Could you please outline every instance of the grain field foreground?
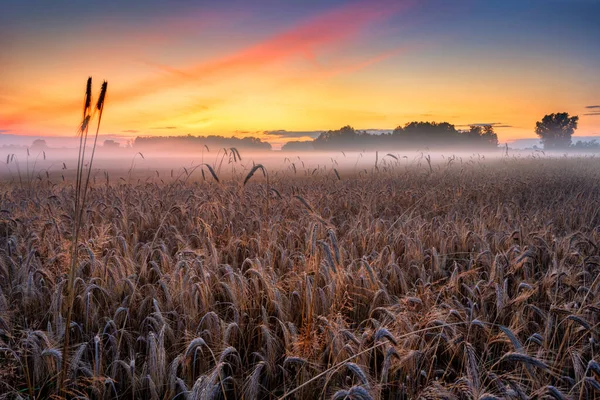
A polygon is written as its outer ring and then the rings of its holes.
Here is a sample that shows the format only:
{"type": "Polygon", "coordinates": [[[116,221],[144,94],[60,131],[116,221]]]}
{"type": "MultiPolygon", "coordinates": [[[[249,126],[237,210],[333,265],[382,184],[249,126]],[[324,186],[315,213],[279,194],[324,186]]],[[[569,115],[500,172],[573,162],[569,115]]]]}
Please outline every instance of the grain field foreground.
{"type": "MultiPolygon", "coordinates": [[[[98,399],[279,399],[445,399],[544,398],[567,399],[600,398],[600,278],[600,158],[508,159],[497,161],[472,160],[435,166],[406,167],[397,162],[362,171],[270,172],[269,186],[259,170],[244,186],[241,179],[207,180],[98,184],[91,186],[83,215],[76,274],[66,382],[70,397],[98,399]]],[[[54,185],[41,180],[32,186],[2,184],[0,223],[0,392],[7,398],[43,398],[55,395],[64,355],[67,272],[70,264],[74,187],[69,183],[54,185]]]]}

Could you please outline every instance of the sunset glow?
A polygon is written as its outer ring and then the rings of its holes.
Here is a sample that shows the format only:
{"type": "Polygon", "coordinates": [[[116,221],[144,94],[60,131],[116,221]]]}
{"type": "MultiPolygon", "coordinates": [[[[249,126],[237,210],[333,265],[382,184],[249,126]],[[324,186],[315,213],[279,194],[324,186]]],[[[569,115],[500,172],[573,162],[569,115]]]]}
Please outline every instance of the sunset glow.
{"type": "Polygon", "coordinates": [[[309,138],[311,132],[351,125],[359,129],[391,129],[414,120],[448,121],[460,127],[476,123],[494,123],[501,141],[534,137],[534,123],[547,113],[565,111],[581,117],[576,136],[600,135],[600,61],[599,29],[594,16],[600,15],[600,4],[592,1],[540,0],[495,2],[461,1],[299,1],[185,2],[98,2],[94,5],[72,2],[49,3],[40,1],[3,2],[0,17],[0,132],[23,135],[74,136],[79,119],[81,96],[86,77],[111,82],[102,132],[119,136],[203,134],[254,136],[276,143],[309,138]]]}

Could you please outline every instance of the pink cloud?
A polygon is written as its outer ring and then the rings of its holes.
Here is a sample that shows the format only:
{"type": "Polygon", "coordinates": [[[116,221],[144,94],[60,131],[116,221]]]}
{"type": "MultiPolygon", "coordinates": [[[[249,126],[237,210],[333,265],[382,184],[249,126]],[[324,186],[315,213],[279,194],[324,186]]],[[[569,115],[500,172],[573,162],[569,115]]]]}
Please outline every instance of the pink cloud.
{"type": "MultiPolygon", "coordinates": [[[[176,68],[155,63],[148,63],[168,73],[135,83],[126,88],[109,88],[108,103],[122,103],[216,76],[226,76],[251,69],[282,62],[294,57],[304,57],[316,65],[316,54],[343,44],[358,36],[368,26],[396,14],[409,5],[411,1],[395,0],[374,0],[358,2],[338,7],[297,24],[260,42],[229,54],[196,64],[176,68]]],[[[3,121],[8,123],[23,120],[23,116],[38,113],[49,114],[73,112],[79,108],[79,102],[62,102],[33,107],[24,110],[18,115],[13,115],[3,121]]],[[[373,59],[357,64],[352,68],[359,69],[390,56],[390,54],[382,54],[373,59]]],[[[166,38],[149,33],[146,38],[149,42],[160,41],[166,38]]],[[[176,35],[187,29],[185,26],[174,30],[176,35]]],[[[177,24],[177,17],[173,17],[168,24],[177,24]]]]}
{"type": "Polygon", "coordinates": [[[183,85],[189,82],[203,79],[218,74],[226,74],[279,62],[298,55],[314,60],[315,54],[325,47],[337,45],[358,35],[367,25],[383,19],[397,12],[405,6],[408,2],[372,1],[342,6],[292,27],[284,32],[277,34],[261,42],[228,55],[195,65],[176,69],[160,65],[161,69],[171,72],[171,74],[141,82],[121,91],[114,91],[111,101],[125,101],[183,85]]]}
{"type": "Polygon", "coordinates": [[[403,48],[395,49],[383,52],[362,61],[351,63],[347,65],[329,70],[325,71],[315,76],[322,79],[334,77],[339,75],[357,72],[375,64],[382,62],[390,58],[402,53],[407,49],[403,48]]]}

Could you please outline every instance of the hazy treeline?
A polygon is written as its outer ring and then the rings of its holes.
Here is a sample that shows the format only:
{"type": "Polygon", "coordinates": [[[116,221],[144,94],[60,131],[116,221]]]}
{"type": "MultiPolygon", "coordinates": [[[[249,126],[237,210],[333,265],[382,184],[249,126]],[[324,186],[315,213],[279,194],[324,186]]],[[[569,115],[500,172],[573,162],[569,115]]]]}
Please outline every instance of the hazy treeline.
{"type": "Polygon", "coordinates": [[[405,148],[426,146],[430,148],[455,146],[460,147],[467,146],[480,149],[496,148],[498,144],[498,139],[492,125],[473,125],[467,130],[459,130],[452,124],[445,122],[440,123],[432,122],[410,122],[403,127],[399,126],[392,133],[372,134],[366,131],[357,130],[350,126],[345,126],[340,129],[323,132],[315,139],[311,141],[296,141],[290,142],[283,146],[283,150],[297,151],[304,150],[330,150],[337,149],[360,150],[372,150],[393,147],[400,147],[405,148]]]}
{"type": "Polygon", "coordinates": [[[600,144],[596,139],[589,141],[584,141],[578,140],[575,144],[571,144],[570,147],[571,148],[579,150],[596,150],[594,151],[600,150],[600,144]]]}
{"type": "MultiPolygon", "coordinates": [[[[410,122],[403,127],[399,126],[392,133],[373,134],[363,130],[357,130],[350,126],[345,126],[337,130],[324,131],[316,139],[309,141],[293,141],[284,145],[282,149],[291,151],[326,150],[375,150],[383,148],[396,147],[406,148],[423,147],[435,148],[442,147],[446,148],[454,146],[458,148],[466,146],[479,149],[489,149],[498,147],[498,139],[492,125],[475,125],[466,130],[459,130],[452,124],[445,122],[440,123],[432,122],[410,122]]],[[[212,135],[208,136],[186,136],[136,137],[133,147],[138,150],[163,150],[167,148],[171,150],[198,150],[204,146],[222,148],[234,147],[249,150],[271,150],[271,145],[255,137],[236,138],[212,135]]]]}
{"type": "Polygon", "coordinates": [[[205,146],[209,148],[229,148],[234,147],[239,149],[252,150],[271,150],[271,145],[258,138],[252,137],[239,138],[235,137],[226,137],[214,135],[206,136],[196,136],[189,135],[185,136],[169,136],[147,137],[136,137],[134,144],[135,150],[161,150],[196,151],[205,146]]]}

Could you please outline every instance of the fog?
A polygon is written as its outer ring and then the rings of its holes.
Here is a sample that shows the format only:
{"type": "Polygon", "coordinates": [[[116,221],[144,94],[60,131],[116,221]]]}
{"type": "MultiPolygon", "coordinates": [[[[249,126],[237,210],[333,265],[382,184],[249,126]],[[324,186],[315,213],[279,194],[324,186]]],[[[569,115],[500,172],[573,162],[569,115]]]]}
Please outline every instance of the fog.
{"type": "MultiPolygon", "coordinates": [[[[470,164],[487,162],[509,157],[529,158],[593,156],[589,153],[550,153],[541,151],[504,149],[484,152],[429,151],[423,150],[357,152],[359,151],[299,152],[269,151],[240,151],[241,160],[230,151],[226,153],[223,149],[207,151],[185,152],[160,151],[138,152],[131,148],[107,149],[100,147],[95,150],[92,172],[93,177],[104,181],[107,173],[113,182],[117,179],[136,180],[153,178],[166,182],[178,177],[188,177],[192,180],[202,179],[202,168],[205,172],[205,179],[211,179],[206,164],[210,165],[221,179],[227,179],[232,173],[237,176],[247,173],[255,164],[262,164],[270,174],[296,176],[313,175],[316,171],[344,174],[359,173],[376,167],[381,168],[392,167],[429,169],[429,162],[434,167],[445,164],[470,164]]],[[[0,149],[0,158],[4,165],[0,167],[0,175],[3,180],[15,181],[48,179],[54,182],[73,179],[77,167],[78,149],[54,149],[50,148],[39,152],[23,149],[0,149]]],[[[88,165],[92,152],[92,148],[86,148],[85,164],[88,165]]]]}

